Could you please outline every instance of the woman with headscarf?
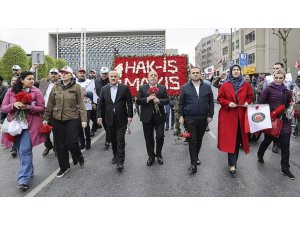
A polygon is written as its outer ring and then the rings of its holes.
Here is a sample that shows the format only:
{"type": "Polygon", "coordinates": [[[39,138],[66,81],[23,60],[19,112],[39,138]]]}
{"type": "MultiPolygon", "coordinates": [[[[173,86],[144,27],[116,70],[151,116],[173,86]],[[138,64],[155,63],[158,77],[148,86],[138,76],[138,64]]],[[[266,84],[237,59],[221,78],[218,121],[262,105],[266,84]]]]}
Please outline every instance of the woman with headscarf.
{"type": "Polygon", "coordinates": [[[236,173],[236,166],[239,153],[239,150],[241,143],[243,147],[246,154],[250,152],[249,145],[248,136],[245,132],[244,126],[246,109],[249,104],[252,103],[253,97],[252,89],[250,85],[246,82],[241,72],[241,69],[239,65],[233,65],[230,70],[225,82],[221,87],[217,99],[220,103],[221,107],[219,111],[218,128],[218,149],[223,152],[228,152],[228,159],[229,171],[232,175],[236,173]]]}

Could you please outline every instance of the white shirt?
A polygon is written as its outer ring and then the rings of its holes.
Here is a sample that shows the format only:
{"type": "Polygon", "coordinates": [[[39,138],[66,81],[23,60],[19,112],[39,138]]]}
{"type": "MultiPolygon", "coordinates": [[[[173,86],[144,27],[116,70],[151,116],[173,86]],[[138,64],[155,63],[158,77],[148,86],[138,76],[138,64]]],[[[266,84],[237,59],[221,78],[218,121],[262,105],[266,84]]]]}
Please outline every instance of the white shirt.
{"type": "Polygon", "coordinates": [[[197,84],[192,81],[193,84],[196,90],[198,96],[199,98],[199,89],[201,82],[197,83],[197,84]]]}
{"type": "Polygon", "coordinates": [[[45,103],[45,107],[47,107],[47,103],[48,103],[49,96],[54,86],[54,83],[51,82],[48,87],[46,92],[44,96],[45,103]]]}
{"type": "MultiPolygon", "coordinates": [[[[93,87],[92,83],[94,83],[93,80],[87,79],[86,80],[82,82],[78,82],[78,79],[77,82],[85,92],[93,92],[93,87]]],[[[87,98],[89,97],[84,97],[84,102],[86,110],[92,110],[92,106],[91,102],[92,103],[91,99],[87,98]]]]}

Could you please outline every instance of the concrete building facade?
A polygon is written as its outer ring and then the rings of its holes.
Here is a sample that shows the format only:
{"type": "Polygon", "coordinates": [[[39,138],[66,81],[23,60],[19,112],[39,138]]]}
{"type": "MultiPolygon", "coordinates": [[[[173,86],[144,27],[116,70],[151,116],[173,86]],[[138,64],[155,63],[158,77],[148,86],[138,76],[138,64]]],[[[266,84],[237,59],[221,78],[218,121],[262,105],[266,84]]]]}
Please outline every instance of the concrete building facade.
{"type": "Polygon", "coordinates": [[[16,45],[8,42],[2,41],[0,39],[0,58],[3,56],[7,49],[13,46],[17,46],[16,45]]]}
{"type": "Polygon", "coordinates": [[[94,69],[98,72],[103,65],[111,69],[113,62],[114,55],[136,56],[151,55],[160,55],[165,54],[165,30],[152,30],[150,31],[124,31],[102,32],[86,32],[84,36],[80,33],[49,33],[49,55],[56,58],[56,57],[65,59],[70,67],[76,70],[80,67],[84,67],[88,70],[94,69]]]}

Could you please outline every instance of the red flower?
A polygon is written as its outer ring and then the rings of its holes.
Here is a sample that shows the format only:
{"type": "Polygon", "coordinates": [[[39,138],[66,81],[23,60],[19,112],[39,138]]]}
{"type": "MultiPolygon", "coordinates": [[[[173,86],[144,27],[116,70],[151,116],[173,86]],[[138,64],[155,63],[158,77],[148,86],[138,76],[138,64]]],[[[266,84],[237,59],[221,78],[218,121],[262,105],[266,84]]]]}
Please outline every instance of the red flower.
{"type": "Polygon", "coordinates": [[[39,128],[39,132],[42,134],[46,134],[50,133],[53,127],[49,125],[45,124],[41,125],[39,128]]]}
{"type": "Polygon", "coordinates": [[[155,86],[151,87],[150,87],[147,93],[150,95],[153,94],[157,95],[159,91],[159,89],[155,86]]]}
{"type": "Polygon", "coordinates": [[[178,135],[180,137],[189,138],[190,137],[190,133],[189,132],[185,132],[178,135]]]}
{"type": "Polygon", "coordinates": [[[19,93],[15,95],[15,98],[17,102],[22,102],[24,104],[31,104],[31,103],[33,100],[32,95],[29,93],[27,93],[23,91],[19,92],[19,93]]]}
{"type": "Polygon", "coordinates": [[[12,136],[11,134],[7,133],[6,132],[6,137],[8,141],[13,142],[15,142],[17,137],[18,136],[12,136]]]}

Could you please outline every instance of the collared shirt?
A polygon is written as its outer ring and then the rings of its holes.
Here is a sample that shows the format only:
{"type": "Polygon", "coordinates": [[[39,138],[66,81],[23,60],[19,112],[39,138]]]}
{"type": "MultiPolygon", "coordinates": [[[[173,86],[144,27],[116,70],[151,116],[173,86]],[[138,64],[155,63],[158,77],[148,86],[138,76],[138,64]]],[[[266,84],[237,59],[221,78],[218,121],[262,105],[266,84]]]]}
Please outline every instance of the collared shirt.
{"type": "Polygon", "coordinates": [[[115,102],[115,101],[117,93],[118,84],[114,85],[110,85],[110,88],[111,98],[114,104],[115,102]]]}
{"type": "Polygon", "coordinates": [[[196,90],[198,96],[199,98],[199,88],[201,84],[201,82],[200,82],[197,84],[192,81],[192,83],[194,86],[196,90]]]}

